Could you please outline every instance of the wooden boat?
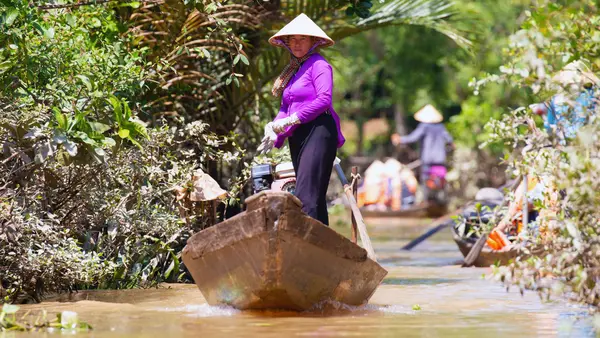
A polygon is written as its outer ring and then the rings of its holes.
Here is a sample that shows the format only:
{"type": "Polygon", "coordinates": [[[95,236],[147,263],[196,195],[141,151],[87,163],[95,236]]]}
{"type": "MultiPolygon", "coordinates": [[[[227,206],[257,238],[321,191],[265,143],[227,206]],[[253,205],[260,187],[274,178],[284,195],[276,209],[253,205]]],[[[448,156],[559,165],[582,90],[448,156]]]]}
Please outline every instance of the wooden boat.
{"type": "Polygon", "coordinates": [[[437,217],[441,216],[447,213],[447,205],[437,205],[426,203],[425,204],[417,205],[410,208],[399,210],[383,210],[371,209],[363,207],[360,209],[363,217],[366,218],[414,218],[437,217]]]}
{"type": "MultiPolygon", "coordinates": [[[[514,259],[518,255],[519,249],[515,247],[507,251],[500,251],[491,249],[489,246],[485,245],[482,250],[479,256],[473,265],[477,267],[488,267],[497,263],[504,265],[508,264],[510,260],[514,259]]],[[[451,226],[453,238],[462,254],[465,258],[467,256],[478,238],[474,236],[468,238],[460,236],[455,226],[451,226]]]]}
{"type": "Polygon", "coordinates": [[[265,191],[247,198],[247,210],[241,214],[196,234],[189,239],[183,253],[183,261],[206,300],[210,305],[225,304],[240,309],[273,309],[306,310],[321,302],[331,300],[350,305],[366,304],[388,272],[368,257],[365,250],[318,221],[301,212],[301,202],[290,193],[265,191]]]}

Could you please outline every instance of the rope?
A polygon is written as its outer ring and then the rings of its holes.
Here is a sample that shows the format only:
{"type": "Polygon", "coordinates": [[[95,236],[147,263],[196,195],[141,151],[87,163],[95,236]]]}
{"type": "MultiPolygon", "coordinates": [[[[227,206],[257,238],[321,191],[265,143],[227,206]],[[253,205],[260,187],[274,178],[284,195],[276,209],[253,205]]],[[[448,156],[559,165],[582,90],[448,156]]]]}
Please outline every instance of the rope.
{"type": "Polygon", "coordinates": [[[352,179],[352,182],[350,186],[353,187],[359,182],[357,181],[361,179],[361,175],[359,173],[355,174],[352,173],[351,175],[352,179]]]}

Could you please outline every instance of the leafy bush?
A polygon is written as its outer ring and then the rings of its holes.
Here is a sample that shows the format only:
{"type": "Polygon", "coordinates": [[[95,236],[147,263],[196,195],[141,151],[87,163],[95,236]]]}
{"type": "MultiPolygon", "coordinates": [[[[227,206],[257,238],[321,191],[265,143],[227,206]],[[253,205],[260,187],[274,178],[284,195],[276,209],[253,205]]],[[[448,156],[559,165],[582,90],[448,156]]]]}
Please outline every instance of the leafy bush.
{"type": "Polygon", "coordinates": [[[38,301],[49,293],[76,288],[109,287],[132,287],[182,279],[184,271],[178,255],[190,234],[211,224],[206,216],[207,205],[200,205],[195,210],[189,223],[181,219],[173,188],[188,185],[193,170],[218,159],[222,163],[237,161],[241,153],[230,137],[217,137],[202,121],[183,124],[174,120],[170,126],[158,124],[149,128],[137,117],[141,108],[127,101],[144,92],[153,65],[144,60],[145,48],[130,49],[130,37],[109,6],[84,6],[76,11],[61,9],[41,12],[26,1],[12,1],[10,6],[0,6],[0,142],[2,149],[0,156],[0,259],[0,295],[3,301],[38,301]]]}
{"type": "MultiPolygon", "coordinates": [[[[493,140],[503,142],[508,148],[510,156],[505,157],[513,174],[527,174],[546,178],[547,188],[544,193],[546,202],[536,204],[541,214],[537,221],[539,235],[533,230],[526,239],[526,251],[509,266],[496,269],[496,277],[508,285],[515,285],[522,289],[533,288],[548,298],[554,292],[597,307],[600,303],[600,212],[600,198],[599,194],[600,170],[598,155],[600,151],[600,118],[600,105],[596,104],[594,111],[587,110],[587,125],[579,130],[576,137],[565,143],[555,136],[562,130],[560,126],[554,131],[539,130],[532,121],[536,118],[530,110],[524,107],[517,109],[488,125],[493,140]],[[549,202],[558,198],[557,206],[549,202]],[[520,151],[527,146],[527,152],[520,151]]],[[[535,9],[529,12],[521,30],[511,36],[511,44],[507,51],[507,63],[501,68],[502,74],[491,76],[476,83],[478,85],[488,82],[504,82],[528,92],[534,101],[545,101],[559,91],[565,95],[567,104],[572,107],[582,88],[565,88],[552,78],[566,64],[574,60],[583,60],[595,74],[600,69],[597,25],[600,21],[597,7],[592,1],[575,2],[562,5],[551,2],[541,1],[535,9]]],[[[599,98],[596,90],[595,102],[599,98]]]]}

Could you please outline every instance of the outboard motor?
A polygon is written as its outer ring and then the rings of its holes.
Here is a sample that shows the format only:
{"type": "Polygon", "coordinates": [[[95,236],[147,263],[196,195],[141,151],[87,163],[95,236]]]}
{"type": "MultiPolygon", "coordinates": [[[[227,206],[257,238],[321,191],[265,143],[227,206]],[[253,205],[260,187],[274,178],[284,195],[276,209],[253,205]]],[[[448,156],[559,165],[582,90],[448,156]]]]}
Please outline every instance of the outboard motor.
{"type": "Polygon", "coordinates": [[[295,194],[296,182],[295,173],[292,162],[286,162],[280,164],[276,166],[275,171],[276,180],[272,183],[271,188],[274,191],[285,191],[290,193],[295,194]]]}
{"type": "Polygon", "coordinates": [[[273,168],[271,164],[259,164],[261,165],[256,165],[251,168],[251,176],[253,184],[253,193],[258,193],[265,190],[270,190],[273,182],[274,181],[273,168]]]}
{"type": "Polygon", "coordinates": [[[253,193],[258,193],[265,190],[280,191],[285,191],[294,194],[296,186],[296,180],[293,165],[291,162],[286,162],[275,166],[268,164],[264,164],[256,165],[251,168],[251,176],[253,184],[253,193]]]}

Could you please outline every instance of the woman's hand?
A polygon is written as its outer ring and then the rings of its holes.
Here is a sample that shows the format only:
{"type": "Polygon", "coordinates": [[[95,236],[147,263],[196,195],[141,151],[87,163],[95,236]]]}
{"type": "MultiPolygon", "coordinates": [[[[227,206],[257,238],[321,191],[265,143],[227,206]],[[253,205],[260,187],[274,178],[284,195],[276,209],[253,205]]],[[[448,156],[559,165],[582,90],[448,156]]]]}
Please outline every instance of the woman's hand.
{"type": "Polygon", "coordinates": [[[269,122],[265,127],[264,132],[264,136],[257,150],[259,154],[265,154],[269,152],[273,147],[274,143],[275,142],[277,138],[277,134],[274,132],[273,127],[273,122],[269,122]]]}
{"type": "Polygon", "coordinates": [[[284,130],[288,127],[293,125],[300,124],[300,120],[295,113],[285,118],[280,119],[273,122],[272,127],[273,131],[277,134],[281,134],[286,131],[284,130]]]}
{"type": "Polygon", "coordinates": [[[401,142],[401,137],[398,133],[394,133],[391,137],[391,141],[394,146],[398,146],[401,142]]]}

